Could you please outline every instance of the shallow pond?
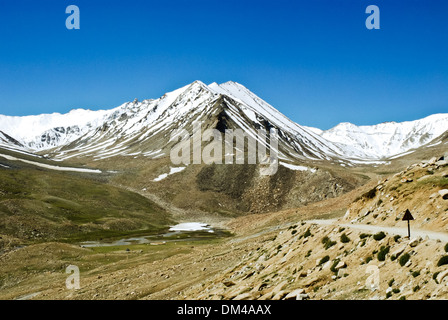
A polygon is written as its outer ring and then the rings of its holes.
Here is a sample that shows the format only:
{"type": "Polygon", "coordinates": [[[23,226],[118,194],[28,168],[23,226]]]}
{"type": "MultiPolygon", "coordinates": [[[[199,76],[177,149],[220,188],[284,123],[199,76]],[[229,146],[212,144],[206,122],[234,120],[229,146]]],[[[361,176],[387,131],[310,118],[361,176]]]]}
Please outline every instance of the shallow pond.
{"type": "Polygon", "coordinates": [[[214,228],[204,223],[191,222],[189,223],[182,223],[171,227],[168,232],[162,234],[125,238],[113,241],[87,241],[80,243],[81,246],[86,248],[91,247],[118,246],[122,246],[140,244],[149,244],[156,245],[163,244],[169,241],[192,241],[217,238],[221,237],[228,236],[228,232],[214,228]]]}

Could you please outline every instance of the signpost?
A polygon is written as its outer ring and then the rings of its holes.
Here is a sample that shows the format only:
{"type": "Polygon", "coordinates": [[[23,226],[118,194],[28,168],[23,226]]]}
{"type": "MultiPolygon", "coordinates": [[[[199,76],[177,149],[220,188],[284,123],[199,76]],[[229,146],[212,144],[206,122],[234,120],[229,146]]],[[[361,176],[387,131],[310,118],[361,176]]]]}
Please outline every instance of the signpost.
{"type": "Polygon", "coordinates": [[[410,220],[414,220],[414,219],[410,211],[408,210],[410,209],[407,209],[404,215],[402,220],[405,221],[407,221],[408,225],[408,236],[410,240],[410,220]]]}

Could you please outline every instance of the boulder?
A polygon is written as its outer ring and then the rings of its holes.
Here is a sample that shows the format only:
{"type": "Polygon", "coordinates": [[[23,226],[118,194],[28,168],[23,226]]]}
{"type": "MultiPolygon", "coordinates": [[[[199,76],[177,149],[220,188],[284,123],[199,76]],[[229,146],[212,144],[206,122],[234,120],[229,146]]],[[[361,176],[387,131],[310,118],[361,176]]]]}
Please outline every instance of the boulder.
{"type": "Polygon", "coordinates": [[[429,198],[432,199],[436,198],[440,195],[436,192],[432,194],[431,194],[429,198]]]}
{"type": "Polygon", "coordinates": [[[444,278],[448,275],[448,270],[444,270],[446,271],[441,272],[438,274],[436,279],[439,284],[441,283],[444,278]]]}
{"type": "Polygon", "coordinates": [[[346,264],[344,261],[341,261],[335,266],[335,270],[338,270],[342,268],[346,268],[347,265],[346,264]]]}
{"type": "Polygon", "coordinates": [[[323,264],[322,269],[323,270],[329,269],[331,264],[333,263],[331,261],[327,261],[327,262],[323,264]]]}
{"type": "Polygon", "coordinates": [[[440,167],[442,166],[446,166],[448,163],[448,161],[444,160],[440,160],[442,161],[438,161],[434,164],[440,167]]]}
{"type": "Polygon", "coordinates": [[[311,278],[303,284],[304,287],[308,287],[313,286],[320,281],[320,278],[318,277],[313,277],[315,278],[311,278]]]}
{"type": "Polygon", "coordinates": [[[272,292],[267,292],[267,293],[258,298],[258,300],[272,300],[272,292]]]}
{"type": "Polygon", "coordinates": [[[412,247],[416,247],[422,239],[423,238],[420,237],[412,239],[409,241],[409,246],[412,247]]]}
{"type": "Polygon", "coordinates": [[[282,293],[283,295],[282,297],[287,294],[283,290],[288,283],[286,280],[282,282],[275,287],[273,289],[271,292],[274,297],[282,293]]]}
{"type": "Polygon", "coordinates": [[[447,200],[448,200],[448,189],[443,189],[439,191],[438,192],[442,198],[442,199],[447,200]]]}
{"type": "Polygon", "coordinates": [[[350,209],[348,209],[345,214],[344,217],[344,219],[347,219],[350,215],[350,209]]]}
{"type": "Polygon", "coordinates": [[[431,158],[428,162],[430,164],[435,164],[438,160],[438,158],[436,157],[431,158]]]}
{"type": "Polygon", "coordinates": [[[303,294],[299,294],[296,299],[299,300],[307,300],[309,299],[309,295],[305,293],[301,293],[303,294]]]}
{"type": "Polygon", "coordinates": [[[248,292],[240,294],[233,299],[234,300],[253,300],[254,298],[252,294],[248,292]]]}
{"type": "Polygon", "coordinates": [[[345,274],[346,272],[346,268],[340,268],[338,271],[337,276],[338,278],[342,278],[345,274]]]}
{"type": "Polygon", "coordinates": [[[302,294],[304,293],[304,289],[297,289],[287,294],[284,298],[284,300],[299,300],[298,297],[302,294]]]}
{"type": "Polygon", "coordinates": [[[393,257],[395,259],[399,257],[405,250],[407,246],[406,244],[401,246],[391,253],[391,257],[393,257]]]}
{"type": "Polygon", "coordinates": [[[236,284],[232,281],[224,281],[223,283],[226,287],[230,287],[235,285],[236,284]]]}
{"type": "Polygon", "coordinates": [[[283,290],[281,290],[281,291],[274,295],[275,296],[271,299],[274,300],[280,300],[287,295],[287,292],[283,290]]]}

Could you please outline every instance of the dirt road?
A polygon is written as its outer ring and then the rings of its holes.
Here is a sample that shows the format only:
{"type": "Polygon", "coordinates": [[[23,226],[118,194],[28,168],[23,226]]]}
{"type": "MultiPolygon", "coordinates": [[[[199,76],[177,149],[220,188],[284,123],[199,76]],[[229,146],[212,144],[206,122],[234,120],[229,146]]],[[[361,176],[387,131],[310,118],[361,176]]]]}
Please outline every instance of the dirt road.
{"type": "MultiPolygon", "coordinates": [[[[324,220],[308,220],[307,222],[316,224],[321,225],[331,225],[348,228],[367,231],[372,232],[378,232],[383,231],[393,235],[408,236],[408,232],[407,225],[403,227],[390,227],[375,225],[359,224],[343,223],[339,223],[337,219],[328,219],[324,220]]],[[[411,223],[411,238],[421,237],[423,238],[427,237],[434,240],[439,240],[443,242],[448,242],[448,233],[444,232],[437,232],[412,228],[412,221],[411,223]]]]}

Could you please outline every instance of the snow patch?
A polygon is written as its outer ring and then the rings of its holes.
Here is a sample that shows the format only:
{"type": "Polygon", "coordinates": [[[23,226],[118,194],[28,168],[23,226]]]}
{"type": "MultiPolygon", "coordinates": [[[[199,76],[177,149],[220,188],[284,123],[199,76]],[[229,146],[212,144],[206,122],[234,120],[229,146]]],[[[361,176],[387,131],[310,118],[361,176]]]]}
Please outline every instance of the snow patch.
{"type": "Polygon", "coordinates": [[[213,232],[213,231],[209,225],[205,223],[195,222],[189,222],[187,223],[181,223],[171,227],[168,231],[177,231],[181,232],[190,231],[206,231],[213,232]]]}
{"type": "Polygon", "coordinates": [[[171,167],[169,173],[165,173],[158,176],[157,178],[153,179],[153,181],[157,182],[162,180],[169,176],[170,175],[183,171],[186,167],[171,167]]]}
{"type": "Polygon", "coordinates": [[[309,171],[313,173],[317,172],[316,171],[316,169],[307,167],[306,166],[294,165],[282,162],[280,162],[280,166],[281,165],[289,169],[296,171],[309,171]]]}
{"type": "Polygon", "coordinates": [[[62,167],[51,165],[36,162],[18,158],[2,154],[0,154],[0,156],[7,159],[7,160],[14,161],[19,161],[37,166],[48,169],[59,171],[82,172],[85,173],[103,173],[99,170],[89,169],[80,168],[62,167]]]}

